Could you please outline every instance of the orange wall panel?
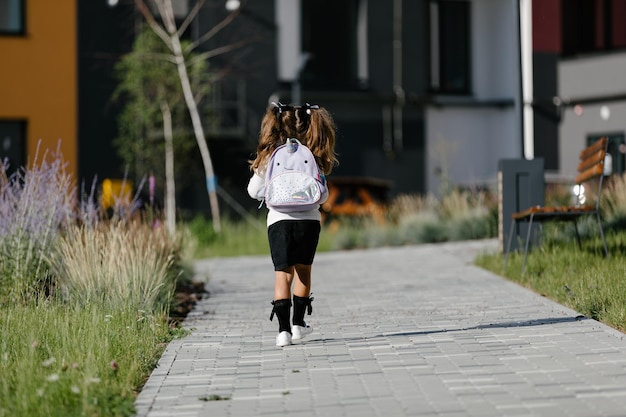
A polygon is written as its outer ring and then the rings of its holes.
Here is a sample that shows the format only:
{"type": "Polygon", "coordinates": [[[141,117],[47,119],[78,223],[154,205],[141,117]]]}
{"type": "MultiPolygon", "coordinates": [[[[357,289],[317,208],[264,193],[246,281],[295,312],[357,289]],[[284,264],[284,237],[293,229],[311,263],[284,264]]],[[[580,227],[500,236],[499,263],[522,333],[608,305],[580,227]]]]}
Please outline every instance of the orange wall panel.
{"type": "Polygon", "coordinates": [[[30,0],[26,3],[26,35],[22,37],[0,36],[0,56],[2,60],[0,67],[0,119],[21,119],[27,122],[27,141],[26,146],[29,163],[33,161],[39,142],[41,141],[40,154],[47,149],[54,151],[60,146],[61,151],[71,173],[76,177],[77,171],[77,43],[76,0],[30,0]]]}

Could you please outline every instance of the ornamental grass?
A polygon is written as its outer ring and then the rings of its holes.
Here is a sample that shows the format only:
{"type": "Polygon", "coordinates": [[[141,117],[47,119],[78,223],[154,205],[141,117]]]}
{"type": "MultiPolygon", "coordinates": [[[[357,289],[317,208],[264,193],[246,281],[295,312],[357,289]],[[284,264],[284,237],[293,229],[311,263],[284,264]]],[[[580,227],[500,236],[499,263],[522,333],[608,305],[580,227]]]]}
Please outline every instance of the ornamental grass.
{"type": "Polygon", "coordinates": [[[8,166],[0,165],[0,335],[0,416],[130,416],[134,414],[134,399],[157,362],[168,341],[181,331],[168,326],[168,309],[181,268],[181,239],[169,236],[162,228],[154,228],[142,221],[135,204],[115,212],[111,220],[100,214],[94,191],[84,200],[78,201],[75,185],[65,170],[65,164],[58,155],[44,154],[30,166],[8,176],[8,166]]]}

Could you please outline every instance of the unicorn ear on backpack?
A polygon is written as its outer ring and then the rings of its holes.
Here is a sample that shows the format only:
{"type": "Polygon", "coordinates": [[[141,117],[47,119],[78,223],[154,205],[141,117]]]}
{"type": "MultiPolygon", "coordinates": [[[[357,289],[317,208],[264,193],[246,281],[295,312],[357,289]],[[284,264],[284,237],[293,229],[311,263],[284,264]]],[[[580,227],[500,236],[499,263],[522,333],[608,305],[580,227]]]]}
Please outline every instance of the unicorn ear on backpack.
{"type": "Polygon", "coordinates": [[[297,150],[298,146],[300,143],[297,139],[293,138],[288,138],[286,144],[287,152],[291,154],[291,153],[295,153],[297,150]]]}

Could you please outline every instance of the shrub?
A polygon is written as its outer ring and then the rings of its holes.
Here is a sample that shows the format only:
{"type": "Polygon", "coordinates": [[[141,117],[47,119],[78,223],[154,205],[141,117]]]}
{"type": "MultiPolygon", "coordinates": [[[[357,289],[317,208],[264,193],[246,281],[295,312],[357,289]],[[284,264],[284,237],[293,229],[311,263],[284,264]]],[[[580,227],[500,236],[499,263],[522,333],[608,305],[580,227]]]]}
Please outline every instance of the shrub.
{"type": "Polygon", "coordinates": [[[432,243],[455,240],[477,239],[491,237],[497,235],[497,207],[490,194],[484,191],[478,192],[455,190],[438,199],[431,195],[400,195],[390,203],[387,215],[387,224],[382,225],[362,218],[356,225],[354,219],[343,219],[335,237],[334,248],[345,249],[391,245],[432,243]]]}
{"type": "Polygon", "coordinates": [[[5,166],[0,172],[0,335],[0,416],[67,415],[112,416],[128,416],[134,413],[134,395],[152,370],[172,333],[167,324],[167,313],[172,291],[178,275],[180,243],[161,228],[154,229],[136,219],[132,209],[116,212],[113,221],[101,219],[92,193],[89,200],[77,204],[74,188],[60,158],[44,157],[40,162],[8,178],[5,166]]]}
{"type": "Polygon", "coordinates": [[[440,220],[437,214],[434,210],[429,209],[414,213],[407,214],[401,217],[396,229],[401,241],[404,244],[414,244],[440,242],[447,240],[444,224],[440,220]]]}
{"type": "Polygon", "coordinates": [[[494,228],[492,222],[492,218],[481,210],[478,210],[475,214],[471,214],[464,217],[456,217],[451,219],[446,223],[446,227],[448,240],[454,241],[478,239],[494,236],[494,228]]]}
{"type": "Polygon", "coordinates": [[[551,206],[566,206],[571,205],[574,197],[572,189],[573,184],[561,183],[547,183],[545,190],[545,204],[551,206]]]}
{"type": "Polygon", "coordinates": [[[616,227],[625,228],[626,224],[626,173],[620,176],[614,176],[607,180],[607,183],[603,191],[603,194],[601,202],[601,210],[603,218],[609,226],[616,227]]]}
{"type": "Polygon", "coordinates": [[[52,271],[57,277],[59,295],[65,300],[87,304],[94,302],[100,303],[108,307],[119,308],[127,306],[137,309],[149,311],[166,308],[175,287],[177,275],[173,272],[178,250],[167,235],[165,228],[154,229],[138,222],[124,222],[118,221],[103,224],[98,227],[83,226],[71,228],[58,244],[58,250],[51,261],[52,271]]]}
{"type": "Polygon", "coordinates": [[[394,224],[399,222],[406,216],[414,213],[418,213],[426,211],[436,211],[439,205],[439,201],[431,194],[425,196],[417,194],[401,194],[394,198],[389,205],[388,213],[389,221],[394,224]]]}
{"type": "Polygon", "coordinates": [[[51,278],[45,258],[50,255],[62,229],[68,226],[74,218],[75,195],[70,177],[65,171],[62,159],[45,154],[40,162],[36,157],[31,168],[19,170],[9,178],[4,165],[0,171],[0,304],[27,301],[45,290],[51,278]]]}
{"type": "Polygon", "coordinates": [[[207,220],[204,216],[196,215],[187,225],[190,233],[196,241],[199,246],[208,246],[215,242],[218,236],[213,227],[211,222],[207,220]]]}

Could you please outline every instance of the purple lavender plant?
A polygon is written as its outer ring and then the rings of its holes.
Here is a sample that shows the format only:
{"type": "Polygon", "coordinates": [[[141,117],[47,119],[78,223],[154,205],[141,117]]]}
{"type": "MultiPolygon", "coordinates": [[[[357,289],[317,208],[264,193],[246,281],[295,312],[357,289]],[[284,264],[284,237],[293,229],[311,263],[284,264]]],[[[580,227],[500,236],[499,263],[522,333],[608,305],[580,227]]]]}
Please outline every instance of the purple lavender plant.
{"type": "Polygon", "coordinates": [[[3,164],[0,174],[0,302],[22,302],[35,297],[49,279],[49,270],[46,259],[52,256],[53,245],[61,230],[74,220],[75,191],[70,176],[65,171],[66,165],[59,156],[45,153],[40,161],[36,156],[31,168],[23,168],[8,177],[6,164],[3,164]]]}
{"type": "Polygon", "coordinates": [[[150,206],[153,207],[154,203],[155,189],[156,185],[156,181],[154,175],[150,175],[149,178],[149,198],[150,206]]]}
{"type": "Polygon", "coordinates": [[[80,204],[81,223],[89,227],[97,227],[102,216],[102,212],[100,207],[97,202],[96,194],[97,186],[97,177],[93,180],[89,194],[86,192],[83,183],[80,204]]]}

